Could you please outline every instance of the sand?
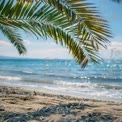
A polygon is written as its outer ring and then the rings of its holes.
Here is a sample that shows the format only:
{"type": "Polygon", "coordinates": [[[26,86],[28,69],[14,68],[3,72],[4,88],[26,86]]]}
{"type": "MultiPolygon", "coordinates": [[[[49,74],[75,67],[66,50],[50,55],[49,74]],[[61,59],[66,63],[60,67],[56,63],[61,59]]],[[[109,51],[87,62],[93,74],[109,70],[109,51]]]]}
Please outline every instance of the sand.
{"type": "Polygon", "coordinates": [[[29,90],[31,89],[25,89],[16,87],[0,86],[0,122],[122,122],[122,103],[120,103],[109,101],[104,101],[92,99],[87,99],[74,97],[59,95],[44,92],[29,90]]]}

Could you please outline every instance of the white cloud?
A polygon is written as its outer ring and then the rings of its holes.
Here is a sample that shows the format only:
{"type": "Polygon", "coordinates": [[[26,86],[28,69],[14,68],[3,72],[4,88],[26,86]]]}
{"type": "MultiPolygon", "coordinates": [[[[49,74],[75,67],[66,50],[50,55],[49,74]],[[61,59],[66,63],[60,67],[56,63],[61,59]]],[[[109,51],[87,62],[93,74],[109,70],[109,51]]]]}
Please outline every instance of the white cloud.
{"type": "MultiPolygon", "coordinates": [[[[65,48],[61,46],[56,44],[54,41],[50,40],[46,41],[48,40],[42,40],[44,41],[39,40],[35,40],[31,41],[31,40],[26,39],[25,38],[24,43],[27,49],[27,54],[23,56],[25,57],[34,58],[58,58],[63,59],[67,58],[66,59],[70,58],[70,59],[72,58],[71,53],[70,55],[68,49],[65,48]]],[[[107,47],[109,48],[107,50],[103,50],[103,48],[100,52],[101,57],[109,59],[112,58],[118,58],[118,59],[122,58],[122,37],[118,37],[113,39],[112,38],[111,45],[107,47]]],[[[1,40],[0,41],[0,55],[2,55],[20,57],[16,49],[11,43],[1,40]]],[[[22,55],[21,57],[23,57],[22,55]]]]}
{"type": "Polygon", "coordinates": [[[24,44],[30,45],[31,43],[31,41],[29,40],[24,40],[24,42],[23,40],[24,44]]]}
{"type": "Polygon", "coordinates": [[[28,57],[39,58],[55,58],[64,59],[67,58],[65,59],[71,58],[71,54],[70,56],[69,53],[68,49],[64,48],[57,48],[51,49],[52,48],[48,49],[39,49],[28,51],[27,55],[28,57]]]}
{"type": "Polygon", "coordinates": [[[112,44],[110,46],[109,45],[107,50],[103,49],[105,50],[102,49],[100,52],[101,56],[102,57],[106,59],[122,59],[122,43],[119,39],[119,41],[114,42],[116,41],[110,43],[112,44]]]}
{"type": "Polygon", "coordinates": [[[114,49],[122,51],[122,42],[111,42],[111,46],[108,47],[108,49],[114,49]]]}
{"type": "Polygon", "coordinates": [[[19,55],[15,47],[9,42],[2,40],[0,40],[0,56],[16,56],[14,57],[18,56],[19,56],[19,55]]]}
{"type": "Polygon", "coordinates": [[[0,47],[7,46],[5,47],[10,47],[12,45],[10,43],[2,40],[0,40],[0,47]]]}

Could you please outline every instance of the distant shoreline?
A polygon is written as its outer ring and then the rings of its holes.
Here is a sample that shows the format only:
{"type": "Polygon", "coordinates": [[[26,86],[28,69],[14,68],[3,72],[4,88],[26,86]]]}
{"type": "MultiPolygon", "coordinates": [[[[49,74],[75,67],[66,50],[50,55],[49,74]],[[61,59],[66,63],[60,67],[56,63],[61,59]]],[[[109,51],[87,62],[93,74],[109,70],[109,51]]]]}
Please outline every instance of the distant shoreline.
{"type": "Polygon", "coordinates": [[[26,89],[15,87],[1,86],[0,84],[0,120],[4,120],[2,122],[9,120],[12,120],[9,122],[16,121],[24,120],[27,121],[35,121],[39,120],[43,122],[44,121],[48,122],[49,120],[56,121],[67,120],[72,121],[85,120],[83,121],[92,119],[105,122],[111,122],[115,121],[115,120],[119,122],[121,120],[122,112],[122,103],[118,103],[114,102],[91,99],[78,98],[69,96],[59,95],[43,92],[36,91],[28,89],[26,89]]]}
{"type": "MultiPolygon", "coordinates": [[[[4,56],[0,56],[0,60],[5,60],[3,59],[10,60],[68,60],[66,61],[70,60],[68,61],[73,60],[75,60],[73,58],[69,58],[65,59],[61,58],[49,58],[51,57],[43,58],[38,58],[24,57],[18,57],[4,56]]],[[[117,61],[115,60],[119,61],[122,61],[122,59],[103,59],[103,63],[105,61],[117,61]]]]}
{"type": "Polygon", "coordinates": [[[9,59],[7,60],[12,59],[10,60],[14,59],[12,60],[16,59],[14,60],[18,59],[23,60],[21,59],[26,60],[75,60],[72,58],[73,59],[68,58],[70,59],[57,58],[48,58],[50,57],[44,58],[37,58],[25,57],[26,58],[22,57],[18,57],[4,56],[0,56],[0,60],[3,59],[7,59],[5,60],[9,59]]]}

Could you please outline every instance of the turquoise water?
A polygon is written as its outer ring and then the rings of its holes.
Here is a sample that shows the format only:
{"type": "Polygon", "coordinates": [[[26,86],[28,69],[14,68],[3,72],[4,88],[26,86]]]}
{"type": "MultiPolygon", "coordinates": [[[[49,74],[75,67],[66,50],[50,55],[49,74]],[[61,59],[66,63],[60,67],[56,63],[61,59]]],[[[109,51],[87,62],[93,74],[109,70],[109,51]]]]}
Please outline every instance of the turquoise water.
{"type": "Polygon", "coordinates": [[[84,69],[74,61],[72,60],[45,60],[15,59],[0,59],[0,85],[17,86],[27,88],[35,89],[38,90],[42,90],[55,93],[75,96],[87,98],[92,98],[104,100],[110,100],[115,101],[122,102],[122,61],[118,60],[114,61],[106,61],[97,65],[90,64],[84,69]]]}

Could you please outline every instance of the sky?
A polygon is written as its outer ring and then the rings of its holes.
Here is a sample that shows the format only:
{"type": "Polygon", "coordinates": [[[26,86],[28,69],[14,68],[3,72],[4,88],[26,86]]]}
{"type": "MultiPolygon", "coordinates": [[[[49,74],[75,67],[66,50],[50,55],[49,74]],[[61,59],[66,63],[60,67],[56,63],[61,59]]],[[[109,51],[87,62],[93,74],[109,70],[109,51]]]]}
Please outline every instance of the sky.
{"type": "MultiPolygon", "coordinates": [[[[28,34],[21,34],[23,38],[24,42],[25,45],[27,49],[27,53],[23,56],[24,55],[20,56],[15,48],[12,44],[10,44],[8,39],[0,32],[0,56],[10,56],[14,57],[31,58],[41,58],[58,59],[72,59],[72,56],[67,49],[56,44],[55,43],[53,39],[41,39],[43,38],[36,39],[35,37],[28,34]]],[[[101,15],[104,19],[108,20],[113,36],[113,37],[114,38],[110,39],[111,43],[107,50],[101,50],[100,53],[101,57],[106,58],[117,58],[122,59],[122,4],[118,4],[110,1],[104,0],[87,0],[87,1],[95,4],[96,7],[97,5],[97,10],[99,10],[101,15]]]]}

